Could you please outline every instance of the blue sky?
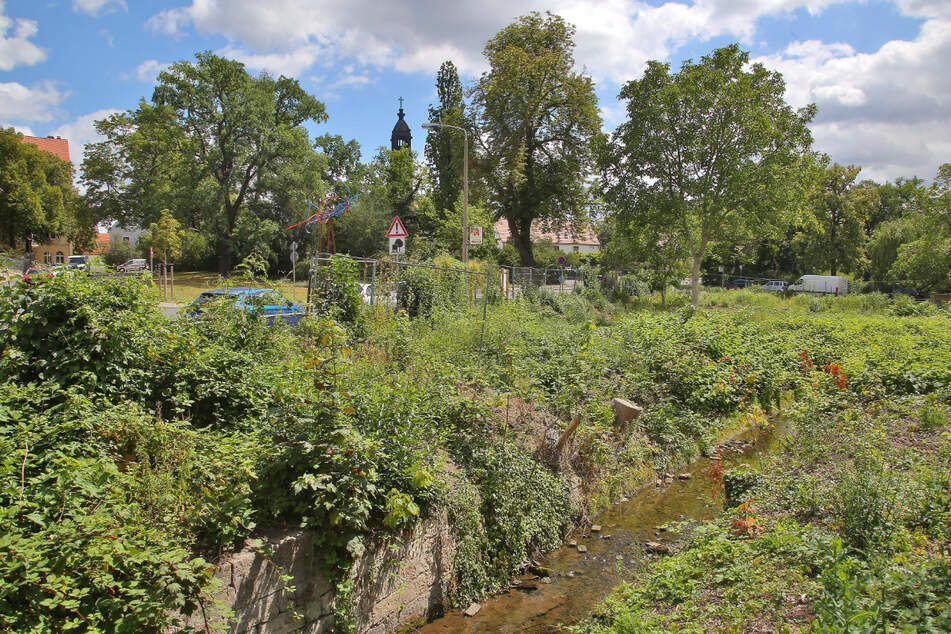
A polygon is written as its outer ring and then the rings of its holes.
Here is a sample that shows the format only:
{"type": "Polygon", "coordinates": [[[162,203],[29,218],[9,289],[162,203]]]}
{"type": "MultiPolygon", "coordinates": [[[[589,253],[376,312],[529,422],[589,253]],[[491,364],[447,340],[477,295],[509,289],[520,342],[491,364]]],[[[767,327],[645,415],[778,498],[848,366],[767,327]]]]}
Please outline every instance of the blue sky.
{"type": "Polygon", "coordinates": [[[516,17],[532,10],[552,10],[576,25],[576,62],[595,78],[606,129],[613,129],[625,114],[616,97],[622,82],[639,76],[647,59],[664,59],[676,66],[685,58],[697,58],[718,46],[737,41],[757,60],[785,74],[788,100],[798,106],[814,101],[820,107],[813,128],[817,148],[841,163],[863,165],[862,177],[883,180],[916,175],[930,180],[940,164],[951,160],[951,0],[840,1],[834,0],[703,0],[675,2],[616,0],[458,0],[454,3],[430,0],[385,3],[375,0],[0,0],[0,124],[39,136],[58,135],[69,139],[74,162],[81,162],[83,144],[97,139],[91,122],[112,112],[135,108],[139,98],[150,98],[156,73],[165,65],[206,49],[243,61],[251,71],[293,76],[328,107],[329,122],[312,128],[313,135],[328,132],[359,140],[365,160],[388,141],[401,95],[418,151],[423,147],[425,110],[434,100],[434,74],[442,60],[453,59],[469,84],[484,70],[483,43],[516,17]]]}

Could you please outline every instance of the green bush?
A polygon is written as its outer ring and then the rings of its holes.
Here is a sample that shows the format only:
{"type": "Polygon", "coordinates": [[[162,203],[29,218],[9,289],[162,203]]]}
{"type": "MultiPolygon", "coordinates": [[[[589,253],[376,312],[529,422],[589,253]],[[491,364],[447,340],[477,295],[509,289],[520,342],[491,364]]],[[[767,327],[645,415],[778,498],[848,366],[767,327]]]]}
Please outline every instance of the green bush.
{"type": "MultiPolygon", "coordinates": [[[[484,547],[481,564],[465,559],[463,568],[470,576],[462,582],[474,596],[503,584],[537,553],[552,549],[560,543],[573,518],[568,483],[539,464],[523,449],[511,443],[496,445],[477,441],[456,445],[452,456],[464,467],[466,475],[477,487],[481,524],[470,517],[463,525],[462,543],[484,547]]],[[[463,508],[456,513],[465,513],[463,508]]]]}
{"type": "Polygon", "coordinates": [[[138,256],[138,251],[131,243],[113,238],[110,242],[109,246],[104,256],[105,264],[114,267],[123,264],[127,261],[138,256]]]}
{"type": "Polygon", "coordinates": [[[214,568],[190,551],[196,537],[206,545],[229,546],[248,535],[254,525],[249,493],[261,447],[252,438],[224,438],[193,431],[180,423],[160,421],[134,407],[88,399],[74,388],[63,394],[53,385],[18,388],[6,383],[0,393],[0,503],[0,629],[11,631],[157,631],[172,626],[172,612],[188,615],[200,608],[214,568]]]}
{"type": "Polygon", "coordinates": [[[332,257],[328,263],[313,270],[312,274],[314,278],[311,299],[314,309],[318,314],[327,315],[344,323],[353,324],[359,322],[363,302],[359,282],[357,263],[346,257],[332,257]]]}

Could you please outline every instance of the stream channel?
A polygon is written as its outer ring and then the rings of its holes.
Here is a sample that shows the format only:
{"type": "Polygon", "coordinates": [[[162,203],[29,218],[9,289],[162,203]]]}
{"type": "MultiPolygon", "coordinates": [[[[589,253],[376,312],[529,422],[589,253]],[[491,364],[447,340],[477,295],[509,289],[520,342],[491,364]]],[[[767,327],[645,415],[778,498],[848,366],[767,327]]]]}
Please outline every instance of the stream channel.
{"type": "MultiPolygon", "coordinates": [[[[534,574],[523,574],[510,588],[485,600],[480,611],[474,617],[466,617],[457,609],[416,630],[421,633],[504,632],[556,632],[559,624],[569,624],[585,617],[621,582],[629,579],[654,556],[645,553],[645,542],[670,543],[678,538],[676,533],[666,530],[666,525],[687,519],[703,520],[712,519],[722,512],[722,505],[714,500],[715,485],[711,473],[714,462],[711,458],[700,458],[673,473],[673,482],[650,486],[639,491],[629,499],[607,509],[592,520],[592,525],[600,525],[600,532],[590,532],[588,528],[580,529],[570,536],[562,547],[539,560],[539,566],[549,569],[551,583],[545,583],[534,574]],[[587,548],[585,553],[570,545],[572,541],[587,548]],[[690,474],[689,479],[681,479],[679,474],[690,474]]],[[[754,466],[764,457],[777,450],[786,431],[782,419],[776,419],[769,430],[753,427],[717,446],[725,469],[745,463],[754,466]]]]}

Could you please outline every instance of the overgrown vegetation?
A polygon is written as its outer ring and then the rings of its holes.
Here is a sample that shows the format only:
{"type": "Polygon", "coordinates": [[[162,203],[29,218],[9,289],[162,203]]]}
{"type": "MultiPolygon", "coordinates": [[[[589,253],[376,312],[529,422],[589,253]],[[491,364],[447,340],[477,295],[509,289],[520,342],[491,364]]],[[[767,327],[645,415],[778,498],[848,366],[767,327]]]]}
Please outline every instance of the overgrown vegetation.
{"type": "Polygon", "coordinates": [[[886,320],[880,318],[837,315],[837,328],[821,337],[803,337],[796,400],[786,411],[789,437],[779,453],[757,470],[744,469],[724,475],[730,507],[721,519],[699,526],[683,525],[684,544],[674,556],[657,561],[631,583],[620,586],[582,631],[618,632],[810,630],[819,632],[946,631],[951,627],[951,591],[948,556],[951,521],[951,439],[948,414],[951,397],[951,376],[947,371],[951,345],[946,318],[886,320]]]}
{"type": "MultiPolygon", "coordinates": [[[[326,310],[292,330],[226,310],[211,319],[166,321],[155,309],[153,290],[140,278],[94,282],[82,276],[62,276],[4,289],[0,302],[0,439],[5,457],[0,465],[0,552],[4,572],[0,595],[0,624],[15,631],[84,628],[162,629],[178,615],[206,611],[211,584],[209,558],[241,543],[259,526],[276,523],[311,528],[330,578],[346,589],[351,562],[384,535],[411,527],[421,518],[446,508],[459,544],[455,562],[459,603],[478,597],[502,585],[536,553],[554,547],[576,522],[714,442],[741,411],[773,408],[784,391],[801,392],[802,418],[849,410],[846,394],[862,405],[893,393],[907,410],[921,393],[930,395],[915,425],[935,439],[946,428],[949,343],[946,316],[904,317],[846,314],[774,303],[698,313],[674,307],[605,316],[588,290],[492,305],[481,346],[482,325],[461,302],[443,300],[470,292],[432,274],[418,288],[434,290],[439,310],[419,311],[415,320],[401,309],[363,307],[351,269],[330,267],[326,310]],[[644,416],[619,428],[607,403],[617,395],[644,405],[644,416]],[[580,421],[573,435],[560,442],[572,418],[580,421]],[[583,498],[571,497],[571,479],[580,482],[583,498]],[[836,377],[821,368],[837,364],[836,377]]],[[[860,480],[837,479],[832,497],[852,513],[834,521],[847,553],[901,537],[906,515],[896,514],[891,492],[871,504],[864,482],[896,483],[883,464],[895,465],[887,455],[876,462],[862,458],[860,480]]],[[[940,495],[921,496],[923,523],[946,526],[940,495]]],[[[814,448],[833,427],[801,427],[814,448]]],[[[738,557],[761,558],[755,544],[728,546],[738,557]]],[[[771,508],[751,480],[759,514],[771,508]]],[[[354,623],[341,606],[341,624],[354,623]]]]}

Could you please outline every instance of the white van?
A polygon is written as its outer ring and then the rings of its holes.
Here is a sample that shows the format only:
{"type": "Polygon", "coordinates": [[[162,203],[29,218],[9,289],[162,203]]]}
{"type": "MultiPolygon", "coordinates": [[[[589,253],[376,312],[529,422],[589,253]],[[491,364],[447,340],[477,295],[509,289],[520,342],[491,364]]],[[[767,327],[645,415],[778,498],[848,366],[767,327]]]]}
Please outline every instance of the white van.
{"type": "Polygon", "coordinates": [[[131,259],[116,267],[117,271],[123,272],[140,271],[148,269],[148,261],[145,259],[131,259]]]}
{"type": "Polygon", "coordinates": [[[825,294],[844,295],[848,293],[848,282],[846,278],[842,276],[808,275],[803,275],[787,288],[792,292],[804,292],[820,294],[825,294]]]}

